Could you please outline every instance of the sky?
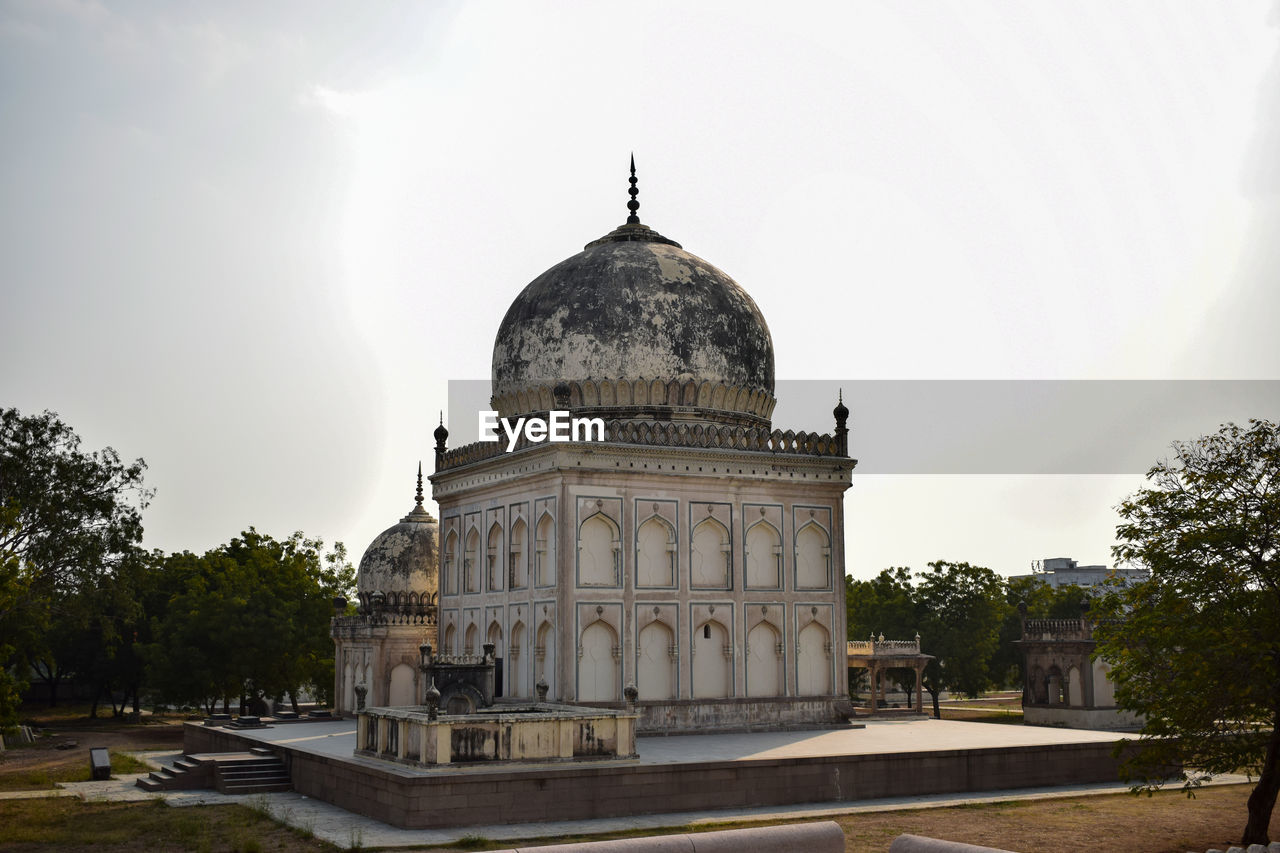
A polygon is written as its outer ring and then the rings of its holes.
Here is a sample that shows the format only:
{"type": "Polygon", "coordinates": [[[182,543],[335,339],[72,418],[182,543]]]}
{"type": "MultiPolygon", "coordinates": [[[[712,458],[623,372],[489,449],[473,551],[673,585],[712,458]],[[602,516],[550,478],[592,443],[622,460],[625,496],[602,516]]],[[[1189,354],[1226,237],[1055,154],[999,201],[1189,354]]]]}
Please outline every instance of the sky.
{"type": "Polygon", "coordinates": [[[147,547],[203,552],[250,526],[281,537],[295,530],[346,543],[353,555],[410,509],[418,459],[430,469],[435,422],[474,418],[448,410],[450,381],[486,379],[495,332],[508,304],[531,279],[624,221],[627,157],[637,156],[642,221],[729,273],[756,299],[773,333],[779,382],[778,427],[829,431],[834,390],[847,385],[858,470],[847,500],[847,569],[857,577],[937,559],[970,560],[1009,575],[1051,555],[1107,564],[1120,499],[1142,485],[1142,463],[1228,419],[1280,416],[1276,386],[1260,382],[1217,394],[1224,380],[1280,380],[1280,240],[1280,7],[1271,2],[952,2],[728,3],[101,2],[0,0],[0,405],[57,412],[91,446],[145,459],[155,496],[144,516],[147,547]],[[1061,442],[1126,447],[1125,462],[1096,466],[1003,464],[998,448],[1061,408],[1061,442]],[[1147,380],[1181,408],[1111,406],[1115,386],[1045,404],[1037,389],[1050,380],[1147,380]],[[905,430],[884,430],[884,388],[943,394],[905,430]],[[964,380],[1000,380],[1025,392],[999,419],[964,380]],[[876,464],[912,456],[907,434],[926,458],[993,459],[968,466],[876,464]]]}

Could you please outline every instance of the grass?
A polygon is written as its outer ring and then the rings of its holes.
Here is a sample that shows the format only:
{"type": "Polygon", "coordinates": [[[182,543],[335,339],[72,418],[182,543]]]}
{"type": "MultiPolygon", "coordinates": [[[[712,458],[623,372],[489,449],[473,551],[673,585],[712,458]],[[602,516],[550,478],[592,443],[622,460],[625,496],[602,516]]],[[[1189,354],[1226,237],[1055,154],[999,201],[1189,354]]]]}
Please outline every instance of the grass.
{"type": "Polygon", "coordinates": [[[52,849],[102,852],[159,849],[221,853],[246,853],[338,850],[333,845],[291,830],[254,810],[237,805],[169,808],[159,799],[143,803],[120,803],[84,802],[70,798],[0,801],[0,825],[5,827],[0,847],[6,850],[52,849]]]}
{"type": "MultiPolygon", "coordinates": [[[[65,765],[51,768],[7,769],[0,773],[0,791],[14,791],[52,789],[62,782],[81,782],[90,780],[91,774],[87,758],[77,764],[69,766],[65,765]]],[[[109,752],[113,776],[124,774],[145,773],[152,769],[143,762],[128,754],[113,750],[109,752]]]]}

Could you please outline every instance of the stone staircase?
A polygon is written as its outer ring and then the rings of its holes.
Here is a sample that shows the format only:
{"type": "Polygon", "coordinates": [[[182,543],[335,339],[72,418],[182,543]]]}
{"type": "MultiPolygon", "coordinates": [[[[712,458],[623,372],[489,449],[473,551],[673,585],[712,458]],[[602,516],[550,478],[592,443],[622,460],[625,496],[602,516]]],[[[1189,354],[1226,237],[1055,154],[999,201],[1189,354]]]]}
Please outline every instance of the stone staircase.
{"type": "Polygon", "coordinates": [[[292,790],[292,784],[288,771],[282,760],[268,749],[260,747],[253,747],[248,758],[239,758],[214,762],[215,789],[224,794],[251,794],[292,790]]]}
{"type": "Polygon", "coordinates": [[[250,794],[292,790],[292,785],[288,771],[282,760],[269,749],[262,747],[254,747],[248,752],[195,754],[183,756],[172,765],[150,773],[148,777],[138,779],[137,786],[147,791],[215,789],[224,794],[250,794]]]}

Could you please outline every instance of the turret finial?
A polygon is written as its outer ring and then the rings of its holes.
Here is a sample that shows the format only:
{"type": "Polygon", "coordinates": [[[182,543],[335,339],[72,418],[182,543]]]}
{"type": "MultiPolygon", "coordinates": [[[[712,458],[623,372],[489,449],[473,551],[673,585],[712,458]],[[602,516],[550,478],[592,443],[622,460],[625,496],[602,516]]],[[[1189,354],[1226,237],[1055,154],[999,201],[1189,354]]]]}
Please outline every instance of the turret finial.
{"type": "Polygon", "coordinates": [[[637,214],[639,203],[637,199],[638,193],[634,155],[632,152],[630,164],[629,194],[631,198],[627,205],[630,214],[626,220],[627,224],[641,224],[637,214]]]}
{"type": "Polygon", "coordinates": [[[417,509],[423,509],[423,503],[424,497],[423,486],[422,463],[419,461],[417,476],[417,484],[415,496],[417,509]]]}

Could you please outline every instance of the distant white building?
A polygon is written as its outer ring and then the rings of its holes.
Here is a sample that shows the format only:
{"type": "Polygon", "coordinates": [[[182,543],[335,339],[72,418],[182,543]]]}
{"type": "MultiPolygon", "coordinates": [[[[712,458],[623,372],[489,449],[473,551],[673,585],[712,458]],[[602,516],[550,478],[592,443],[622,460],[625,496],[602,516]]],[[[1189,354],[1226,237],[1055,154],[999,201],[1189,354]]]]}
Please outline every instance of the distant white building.
{"type": "Polygon", "coordinates": [[[1127,583],[1138,583],[1149,579],[1149,572],[1145,569],[1125,569],[1113,568],[1103,565],[1094,565],[1080,566],[1076,560],[1065,557],[1049,558],[1033,563],[1032,574],[1011,576],[1010,580],[1034,577],[1055,588],[1071,585],[1086,587],[1095,587],[1113,577],[1119,578],[1127,583]]]}

